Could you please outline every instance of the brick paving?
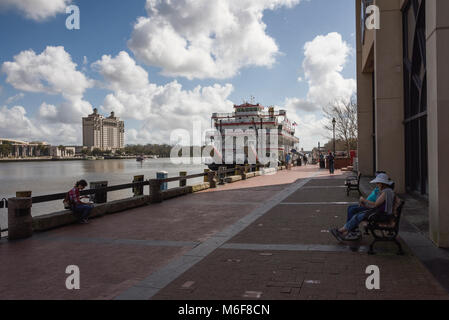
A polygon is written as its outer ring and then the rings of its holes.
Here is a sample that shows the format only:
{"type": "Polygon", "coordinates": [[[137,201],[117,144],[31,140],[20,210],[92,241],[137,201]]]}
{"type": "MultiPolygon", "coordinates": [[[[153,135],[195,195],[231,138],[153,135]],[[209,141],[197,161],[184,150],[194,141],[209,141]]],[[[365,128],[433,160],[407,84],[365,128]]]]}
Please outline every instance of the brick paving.
{"type": "Polygon", "coordinates": [[[368,256],[365,250],[371,239],[366,236],[360,243],[340,244],[326,231],[331,227],[343,224],[346,216],[346,203],[357,201],[357,194],[346,197],[345,189],[341,188],[345,176],[339,172],[334,177],[312,165],[238,182],[149,206],[93,220],[89,225],[73,225],[36,235],[30,239],[14,242],[0,241],[0,299],[221,299],[287,299],[448,299],[447,293],[405,245],[405,256],[395,256],[396,248],[390,244],[377,244],[378,255],[368,256]],[[65,288],[66,265],[78,265],[81,273],[81,290],[70,291],[65,288]],[[379,265],[381,272],[381,290],[369,291],[365,286],[367,265],[379,265]]]}

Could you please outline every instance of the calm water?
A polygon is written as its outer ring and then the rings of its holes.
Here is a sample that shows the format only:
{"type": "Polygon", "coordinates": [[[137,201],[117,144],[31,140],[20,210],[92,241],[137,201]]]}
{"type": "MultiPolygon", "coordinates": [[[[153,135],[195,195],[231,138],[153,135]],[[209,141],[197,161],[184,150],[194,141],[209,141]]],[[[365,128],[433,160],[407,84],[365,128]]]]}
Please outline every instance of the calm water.
{"type": "MultiPolygon", "coordinates": [[[[88,182],[97,181],[108,181],[109,186],[133,182],[132,181],[134,175],[144,175],[145,179],[156,178],[156,171],[167,171],[169,177],[178,176],[180,171],[186,171],[190,174],[201,173],[207,167],[203,165],[173,165],[169,159],[147,159],[141,163],[132,158],[125,160],[68,161],[21,162],[0,163],[0,198],[14,197],[16,191],[22,191],[31,190],[33,196],[44,195],[69,191],[77,180],[84,179],[88,182]]],[[[63,210],[62,200],[33,205],[32,212],[33,216],[40,215],[56,211],[63,210]]],[[[132,196],[131,189],[108,193],[108,201],[115,200],[132,196]]],[[[0,209],[0,221],[2,228],[5,228],[7,209],[0,209]]],[[[201,182],[202,178],[187,180],[188,185],[201,182]]],[[[178,186],[179,182],[170,182],[169,188],[178,186]]],[[[145,194],[149,194],[148,187],[145,187],[145,194]]]]}

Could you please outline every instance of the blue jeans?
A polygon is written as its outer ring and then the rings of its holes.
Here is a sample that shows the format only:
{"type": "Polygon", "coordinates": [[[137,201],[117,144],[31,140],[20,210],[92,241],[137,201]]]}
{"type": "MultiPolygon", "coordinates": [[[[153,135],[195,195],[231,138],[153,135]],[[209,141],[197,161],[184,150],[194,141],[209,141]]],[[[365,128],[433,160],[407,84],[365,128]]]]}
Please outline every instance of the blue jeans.
{"type": "Polygon", "coordinates": [[[334,162],[330,162],[329,165],[329,169],[331,174],[335,173],[334,172],[334,162]]]}
{"type": "Polygon", "coordinates": [[[92,209],[93,209],[93,206],[86,204],[76,204],[74,208],[74,212],[80,214],[80,220],[88,218],[92,209]]]}
{"type": "MultiPolygon", "coordinates": [[[[358,227],[361,222],[365,219],[366,215],[370,212],[368,208],[359,207],[360,211],[357,213],[353,213],[352,217],[349,220],[349,207],[348,210],[348,220],[344,227],[347,231],[352,231],[358,227]]],[[[356,212],[356,209],[353,209],[352,212],[356,212]]]]}
{"type": "Polygon", "coordinates": [[[347,212],[347,222],[349,222],[352,218],[354,215],[359,214],[359,213],[370,209],[362,206],[356,205],[352,205],[348,207],[347,212]]]}

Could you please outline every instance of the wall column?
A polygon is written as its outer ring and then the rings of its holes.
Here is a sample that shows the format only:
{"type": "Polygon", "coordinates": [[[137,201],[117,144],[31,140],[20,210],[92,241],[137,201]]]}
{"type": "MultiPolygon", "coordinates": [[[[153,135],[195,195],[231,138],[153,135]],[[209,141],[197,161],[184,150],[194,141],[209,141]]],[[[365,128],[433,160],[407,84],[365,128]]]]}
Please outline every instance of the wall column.
{"type": "Polygon", "coordinates": [[[403,126],[404,114],[403,61],[402,14],[400,6],[401,0],[376,0],[376,4],[380,9],[380,29],[375,31],[374,54],[376,119],[375,123],[376,129],[376,166],[378,170],[386,171],[389,175],[396,183],[396,191],[400,193],[405,193],[405,163],[404,124],[403,126]]]}
{"type": "Polygon", "coordinates": [[[449,92],[447,88],[449,84],[449,63],[447,59],[449,55],[449,0],[426,0],[426,35],[427,57],[427,77],[428,133],[429,187],[429,208],[430,238],[440,247],[449,248],[449,167],[448,163],[449,155],[449,92]]]}
{"type": "Polygon", "coordinates": [[[374,172],[373,153],[373,92],[372,73],[363,73],[363,45],[361,41],[362,36],[361,31],[361,18],[360,14],[361,10],[361,0],[356,0],[356,32],[357,54],[357,113],[358,119],[358,150],[357,154],[358,160],[358,170],[364,175],[372,176],[374,172]]]}

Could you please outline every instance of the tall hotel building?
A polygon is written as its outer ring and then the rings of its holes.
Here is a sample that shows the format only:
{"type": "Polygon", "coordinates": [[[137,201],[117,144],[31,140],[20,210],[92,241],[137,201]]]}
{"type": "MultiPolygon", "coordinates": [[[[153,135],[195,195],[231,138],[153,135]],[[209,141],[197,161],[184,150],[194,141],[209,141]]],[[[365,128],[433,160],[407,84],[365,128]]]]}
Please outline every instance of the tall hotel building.
{"type": "Polygon", "coordinates": [[[97,109],[95,107],[94,113],[83,119],[83,146],[91,149],[98,148],[104,151],[109,150],[115,151],[124,147],[124,122],[119,120],[112,111],[110,116],[106,118],[99,114],[97,109]]]}
{"type": "Polygon", "coordinates": [[[396,183],[397,192],[426,198],[428,202],[428,225],[427,232],[431,240],[439,247],[449,247],[449,106],[449,0],[355,0],[356,6],[357,48],[357,81],[359,142],[358,147],[359,169],[362,174],[372,176],[376,170],[385,170],[396,183]],[[380,10],[380,29],[366,29],[367,7],[375,4],[380,10]]]}

